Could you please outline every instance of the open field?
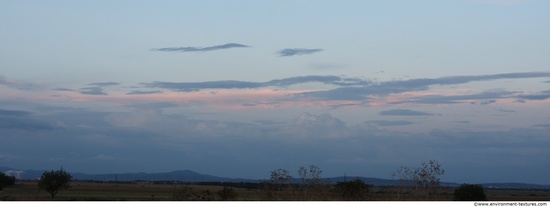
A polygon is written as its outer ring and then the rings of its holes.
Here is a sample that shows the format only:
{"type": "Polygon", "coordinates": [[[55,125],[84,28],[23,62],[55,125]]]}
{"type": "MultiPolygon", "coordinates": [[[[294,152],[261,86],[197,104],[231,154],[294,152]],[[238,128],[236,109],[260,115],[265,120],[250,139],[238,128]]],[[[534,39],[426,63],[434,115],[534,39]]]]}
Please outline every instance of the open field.
{"type": "MultiPolygon", "coordinates": [[[[82,182],[72,182],[70,189],[60,191],[53,200],[64,201],[156,201],[201,200],[223,200],[218,192],[225,188],[223,186],[207,185],[158,184],[153,184],[145,182],[139,183],[104,183],[82,182]]],[[[252,189],[232,187],[234,194],[229,200],[251,201],[260,200],[339,200],[332,190],[332,187],[327,187],[318,191],[312,191],[305,197],[302,192],[297,190],[271,191],[267,191],[263,189],[252,189]]],[[[47,192],[38,189],[36,182],[17,182],[16,185],[4,188],[0,193],[0,200],[33,201],[47,201],[51,200],[50,196],[47,192]]],[[[494,189],[485,189],[488,201],[550,201],[550,191],[538,190],[494,189]]],[[[372,187],[368,195],[366,200],[375,201],[420,200],[426,200],[423,196],[407,193],[397,194],[394,188],[372,187]]],[[[431,195],[427,200],[447,201],[452,201],[453,197],[453,189],[446,189],[435,195],[431,195]]]]}

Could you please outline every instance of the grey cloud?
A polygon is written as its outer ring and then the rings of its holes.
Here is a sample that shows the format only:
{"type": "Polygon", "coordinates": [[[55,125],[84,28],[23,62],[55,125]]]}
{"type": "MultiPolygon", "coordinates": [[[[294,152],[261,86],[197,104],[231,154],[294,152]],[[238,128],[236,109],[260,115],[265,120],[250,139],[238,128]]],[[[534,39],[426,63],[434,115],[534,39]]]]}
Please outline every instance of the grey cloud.
{"type": "Polygon", "coordinates": [[[227,43],[229,44],[211,46],[209,47],[176,47],[162,48],[152,49],[153,51],[170,52],[199,52],[212,51],[225,49],[236,48],[245,48],[250,46],[234,43],[227,43]]]}
{"type": "Polygon", "coordinates": [[[76,90],[65,88],[55,88],[51,90],[58,91],[74,91],[76,90]]]}
{"type": "Polygon", "coordinates": [[[482,105],[487,105],[492,104],[496,102],[496,100],[485,100],[478,103],[482,105]]]}
{"type": "Polygon", "coordinates": [[[259,88],[263,84],[259,83],[240,81],[234,81],[228,80],[230,81],[218,81],[196,82],[165,82],[157,81],[150,83],[144,83],[145,87],[158,88],[162,88],[182,92],[187,92],[196,91],[204,89],[238,89],[255,88],[259,88]]]}
{"type": "Polygon", "coordinates": [[[482,101],[481,104],[489,104],[495,101],[490,99],[508,98],[513,96],[514,92],[502,91],[487,91],[480,93],[476,94],[464,95],[444,96],[440,95],[433,95],[429,96],[415,97],[410,100],[398,102],[392,102],[395,103],[409,103],[432,104],[452,104],[461,103],[465,101],[472,100],[490,100],[488,101],[482,101]]]}
{"type": "Polygon", "coordinates": [[[411,110],[405,109],[396,109],[392,110],[388,110],[380,112],[379,115],[390,116],[434,116],[434,114],[425,112],[411,110]]]}
{"type": "Polygon", "coordinates": [[[284,122],[278,122],[270,120],[257,120],[253,122],[258,123],[264,125],[277,125],[286,123],[284,122]]]}
{"type": "Polygon", "coordinates": [[[135,91],[128,92],[127,95],[138,95],[151,94],[155,94],[162,93],[162,91],[147,91],[137,90],[133,90],[135,91]]]}
{"type": "Polygon", "coordinates": [[[151,108],[156,109],[165,108],[178,107],[179,105],[174,103],[168,102],[151,102],[149,103],[131,104],[126,106],[133,108],[140,108],[147,109],[151,108]]]}
{"type": "Polygon", "coordinates": [[[393,121],[389,120],[374,120],[372,121],[368,121],[365,123],[373,124],[377,126],[396,126],[409,125],[413,124],[413,122],[402,120],[397,120],[393,121]]]}
{"type": "Polygon", "coordinates": [[[82,94],[89,95],[109,95],[103,91],[103,88],[99,87],[84,87],[86,88],[82,88],[78,91],[82,94]]]}
{"type": "MultiPolygon", "coordinates": [[[[48,123],[43,121],[26,118],[17,117],[13,115],[11,116],[0,116],[0,129],[10,129],[27,130],[31,131],[38,130],[49,130],[55,128],[50,124],[48,123]]],[[[16,114],[21,112],[15,112],[16,114]]]]}
{"type": "Polygon", "coordinates": [[[323,51],[322,49],[315,49],[297,48],[294,48],[290,49],[285,49],[278,51],[278,53],[281,57],[290,56],[300,55],[311,54],[323,51]]]}
{"type": "Polygon", "coordinates": [[[120,83],[114,82],[100,82],[96,83],[91,83],[87,85],[89,85],[101,87],[105,87],[109,86],[120,85],[120,83]]]}
{"type": "Polygon", "coordinates": [[[508,110],[500,108],[496,108],[498,109],[494,109],[497,111],[507,113],[516,113],[516,111],[512,110],[508,110]]]}
{"type": "MultiPolygon", "coordinates": [[[[543,77],[550,77],[550,73],[540,72],[527,72],[525,73],[512,73],[475,76],[456,76],[436,78],[429,79],[427,78],[420,79],[400,80],[377,83],[372,83],[359,87],[343,87],[325,91],[308,92],[300,94],[301,96],[310,97],[315,97],[323,99],[340,100],[361,100],[370,95],[386,95],[394,93],[400,93],[414,91],[421,91],[428,90],[430,86],[437,85],[449,85],[462,84],[477,81],[486,81],[502,79],[536,78],[543,77]]],[[[446,97],[438,96],[434,96],[431,100],[427,100],[428,103],[459,103],[454,100],[445,100],[446,97]]],[[[534,97],[525,97],[528,98],[541,98],[547,96],[534,97]]],[[[457,100],[465,100],[460,98],[457,100]]]]}
{"type": "Polygon", "coordinates": [[[12,88],[23,90],[30,90],[34,89],[39,88],[39,86],[35,84],[28,82],[23,81],[15,80],[8,79],[3,76],[0,76],[0,85],[2,85],[12,88]]]}
{"type": "Polygon", "coordinates": [[[31,112],[26,111],[14,110],[10,110],[0,109],[0,116],[16,116],[14,117],[26,116],[32,114],[31,112]]]}
{"type": "Polygon", "coordinates": [[[194,82],[164,82],[158,81],[150,83],[143,83],[146,87],[167,89],[175,91],[186,92],[197,91],[205,89],[246,89],[268,87],[283,87],[298,84],[312,82],[317,82],[332,85],[343,86],[364,85],[371,82],[356,78],[344,78],[336,76],[299,76],[295,77],[281,79],[277,79],[265,82],[251,82],[230,80],[220,81],[194,82]]]}
{"type": "Polygon", "coordinates": [[[537,94],[521,95],[518,96],[519,99],[528,100],[545,100],[550,98],[550,90],[545,90],[547,91],[543,91],[537,94]]]}

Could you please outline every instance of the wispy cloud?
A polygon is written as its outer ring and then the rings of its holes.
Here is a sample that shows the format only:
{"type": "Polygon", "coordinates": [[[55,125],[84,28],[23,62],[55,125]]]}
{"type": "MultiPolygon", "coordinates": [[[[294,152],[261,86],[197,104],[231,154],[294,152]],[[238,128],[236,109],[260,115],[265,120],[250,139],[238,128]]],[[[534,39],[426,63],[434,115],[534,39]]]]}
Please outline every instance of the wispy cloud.
{"type": "Polygon", "coordinates": [[[174,103],[168,102],[151,102],[149,103],[145,103],[131,104],[126,106],[133,108],[146,109],[158,109],[165,108],[178,107],[179,105],[174,103]]]}
{"type": "Polygon", "coordinates": [[[89,85],[101,87],[106,87],[111,86],[120,85],[120,83],[114,82],[100,82],[96,83],[91,83],[87,85],[89,85]]]}
{"type": "Polygon", "coordinates": [[[379,114],[385,116],[434,116],[434,114],[426,112],[412,110],[406,109],[396,109],[392,110],[388,110],[380,112],[379,114]]]}
{"type": "Polygon", "coordinates": [[[297,48],[294,48],[290,49],[285,49],[278,51],[278,54],[282,57],[290,56],[301,55],[311,54],[323,51],[322,49],[315,49],[297,48]]]}
{"type": "Polygon", "coordinates": [[[53,129],[53,126],[49,123],[40,120],[36,120],[31,117],[32,113],[27,111],[14,110],[10,110],[0,109],[0,129],[8,129],[31,130],[31,131],[38,130],[44,130],[53,129]]]}
{"type": "Polygon", "coordinates": [[[245,48],[250,46],[234,43],[227,43],[227,44],[211,46],[209,47],[174,47],[160,48],[152,49],[153,51],[170,52],[202,52],[220,50],[224,49],[237,48],[245,48]]]}
{"type": "Polygon", "coordinates": [[[366,123],[372,124],[376,126],[396,126],[409,125],[413,124],[413,122],[402,120],[397,120],[393,121],[389,120],[374,120],[372,121],[367,121],[366,123]]]}
{"type": "Polygon", "coordinates": [[[478,103],[483,105],[490,104],[496,102],[495,98],[496,99],[507,98],[512,98],[515,92],[506,91],[502,90],[492,90],[474,94],[462,95],[432,95],[413,97],[405,101],[391,102],[395,104],[400,103],[407,103],[430,104],[455,104],[459,103],[468,102],[474,104],[478,103]]]}
{"type": "MultiPolygon", "coordinates": [[[[439,85],[454,85],[467,83],[477,81],[487,81],[503,79],[512,79],[531,78],[550,77],[550,73],[546,72],[528,72],[524,73],[513,73],[486,75],[474,76],[455,76],[436,78],[427,78],[391,81],[376,83],[373,82],[367,85],[350,87],[342,87],[325,91],[306,92],[299,95],[305,97],[312,97],[322,99],[328,99],[332,100],[336,99],[345,100],[363,100],[372,95],[385,95],[398,93],[428,90],[430,86],[439,85]]],[[[433,103],[458,103],[457,100],[464,100],[468,98],[474,99],[478,99],[481,97],[474,97],[477,95],[467,95],[463,97],[451,96],[443,96],[423,97],[421,101],[420,99],[412,102],[433,103]]],[[[504,93],[490,92],[478,95],[487,96],[485,99],[492,99],[490,95],[494,95],[495,98],[501,98],[504,93]]],[[[537,98],[535,97],[525,97],[528,98],[537,98]]]]}
{"type": "Polygon", "coordinates": [[[547,90],[540,92],[536,94],[520,95],[518,97],[519,99],[526,100],[545,100],[550,98],[550,90],[547,90]]]}
{"type": "Polygon", "coordinates": [[[86,88],[82,88],[78,91],[82,94],[89,95],[109,95],[105,92],[104,92],[103,88],[99,87],[84,87],[86,88]]]}
{"type": "Polygon", "coordinates": [[[7,87],[12,88],[23,90],[30,90],[34,89],[39,88],[39,86],[35,84],[29,82],[16,80],[12,80],[0,75],[0,85],[3,85],[7,87]]]}
{"type": "Polygon", "coordinates": [[[284,87],[297,84],[312,82],[316,82],[330,85],[343,86],[352,86],[369,84],[370,81],[354,78],[346,78],[335,76],[300,76],[296,77],[293,77],[281,79],[277,79],[265,82],[253,82],[229,80],[221,81],[193,82],[164,82],[158,81],[150,83],[143,83],[146,87],[167,89],[182,92],[188,92],[209,89],[250,89],[268,87],[284,87]]]}
{"type": "Polygon", "coordinates": [[[151,94],[155,94],[162,93],[162,91],[157,91],[159,90],[153,91],[146,91],[138,90],[134,90],[129,92],[128,91],[127,95],[138,95],[151,94]]]}
{"type": "Polygon", "coordinates": [[[10,110],[0,109],[0,116],[13,116],[17,117],[30,115],[32,113],[27,111],[14,110],[10,110]]]}

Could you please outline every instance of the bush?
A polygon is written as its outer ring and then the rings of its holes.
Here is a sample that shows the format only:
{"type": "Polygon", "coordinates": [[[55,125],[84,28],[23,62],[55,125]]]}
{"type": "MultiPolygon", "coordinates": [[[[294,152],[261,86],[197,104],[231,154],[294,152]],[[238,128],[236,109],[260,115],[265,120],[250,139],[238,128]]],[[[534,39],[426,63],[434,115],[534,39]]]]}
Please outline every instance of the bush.
{"type": "Polygon", "coordinates": [[[471,184],[462,184],[459,188],[455,189],[454,196],[454,200],[457,201],[487,201],[486,196],[483,188],[481,185],[471,184]]]}
{"type": "Polygon", "coordinates": [[[369,191],[369,185],[365,183],[361,180],[359,179],[355,179],[357,180],[346,182],[338,182],[336,185],[336,191],[340,196],[341,199],[346,200],[363,200],[367,199],[367,195],[369,191]]]}
{"type": "Polygon", "coordinates": [[[229,188],[225,187],[223,189],[218,191],[217,194],[220,196],[222,200],[226,201],[231,200],[235,200],[237,196],[237,194],[233,188],[229,188]]]}

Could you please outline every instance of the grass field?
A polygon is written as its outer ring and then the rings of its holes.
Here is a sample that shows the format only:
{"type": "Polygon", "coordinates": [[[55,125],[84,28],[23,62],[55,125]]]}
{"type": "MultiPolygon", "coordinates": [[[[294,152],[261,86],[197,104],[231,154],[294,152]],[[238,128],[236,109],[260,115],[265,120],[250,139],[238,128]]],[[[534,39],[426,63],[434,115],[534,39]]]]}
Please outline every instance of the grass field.
{"type": "MultiPolygon", "coordinates": [[[[133,184],[125,183],[103,183],[81,182],[72,182],[69,189],[60,191],[56,196],[54,200],[61,201],[162,201],[195,200],[223,200],[218,192],[225,188],[222,186],[202,185],[163,184],[137,183],[133,184]]],[[[270,192],[260,189],[251,189],[231,187],[233,195],[229,200],[250,201],[261,200],[339,200],[330,189],[332,187],[327,187],[319,191],[312,191],[305,197],[302,191],[290,190],[270,192]]],[[[0,200],[31,201],[47,201],[52,200],[49,194],[43,190],[39,190],[36,182],[18,182],[13,186],[6,187],[0,193],[0,200]]],[[[550,201],[550,191],[538,190],[487,189],[485,190],[488,201],[550,201]]],[[[388,188],[372,187],[366,200],[377,201],[414,200],[423,200],[424,197],[409,193],[403,193],[398,196],[392,188],[388,188]]],[[[453,189],[446,189],[435,195],[430,195],[428,200],[447,201],[452,201],[453,197],[453,189]]]]}

